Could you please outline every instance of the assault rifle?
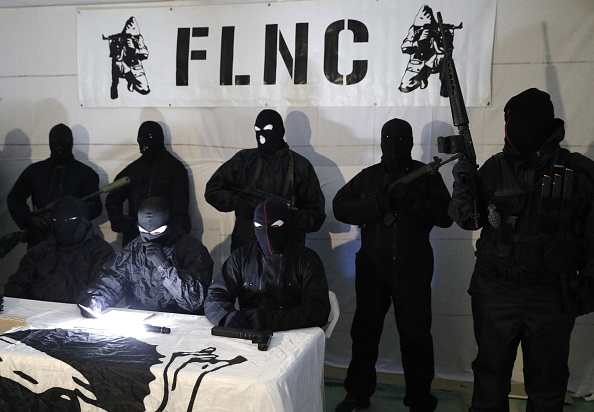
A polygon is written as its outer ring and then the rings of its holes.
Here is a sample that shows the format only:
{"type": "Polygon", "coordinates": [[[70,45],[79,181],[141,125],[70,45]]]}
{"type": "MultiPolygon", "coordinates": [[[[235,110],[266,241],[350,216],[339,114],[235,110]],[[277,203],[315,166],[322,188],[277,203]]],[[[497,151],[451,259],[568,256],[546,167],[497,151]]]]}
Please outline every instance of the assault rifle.
{"type": "Polygon", "coordinates": [[[296,207],[294,198],[289,199],[270,193],[248,186],[244,187],[240,187],[236,185],[232,182],[226,179],[222,178],[223,186],[225,188],[236,192],[240,194],[249,196],[258,200],[274,199],[282,202],[286,205],[288,209],[295,211],[300,210],[296,207]]]}
{"type": "Polygon", "coordinates": [[[246,329],[242,329],[220,326],[214,326],[211,330],[211,334],[214,336],[219,336],[251,340],[253,343],[258,345],[258,350],[262,351],[266,351],[269,346],[273,332],[272,330],[260,331],[246,329]]]}
{"type": "MultiPolygon", "coordinates": [[[[29,229],[24,229],[24,230],[11,233],[0,238],[0,259],[5,256],[20,243],[24,243],[27,242],[29,235],[29,229]]],[[[110,184],[104,186],[98,191],[82,198],[81,200],[86,201],[98,196],[103,193],[109,193],[130,183],[129,177],[123,177],[110,184]]],[[[57,200],[39,209],[33,209],[32,213],[38,216],[50,211],[53,208],[57,201],[57,200]]]]}
{"type": "MultiPolygon", "coordinates": [[[[478,168],[476,161],[476,155],[469,127],[469,122],[452,54],[453,46],[450,42],[450,38],[446,33],[443,23],[441,13],[437,11],[437,18],[441,33],[444,50],[444,57],[442,61],[442,81],[446,82],[452,116],[454,125],[458,128],[459,135],[455,136],[438,137],[438,151],[441,153],[455,153],[459,154],[473,164],[478,168]]],[[[473,218],[476,229],[479,225],[478,220],[480,216],[477,207],[477,200],[475,196],[471,218],[473,218]]]]}

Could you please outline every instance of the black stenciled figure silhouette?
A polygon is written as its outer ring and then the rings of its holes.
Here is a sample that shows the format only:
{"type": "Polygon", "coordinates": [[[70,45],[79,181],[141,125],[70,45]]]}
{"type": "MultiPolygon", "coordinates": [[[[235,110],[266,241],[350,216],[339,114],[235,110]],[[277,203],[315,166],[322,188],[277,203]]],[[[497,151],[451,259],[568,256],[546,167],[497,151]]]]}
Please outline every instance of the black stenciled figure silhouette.
{"type": "MultiPolygon", "coordinates": [[[[399,90],[404,93],[409,93],[418,88],[425,89],[428,84],[428,79],[431,74],[439,73],[441,81],[442,61],[444,55],[443,42],[439,27],[432,10],[428,5],[423,5],[415,17],[413,24],[409,29],[408,33],[401,46],[402,52],[410,55],[409,62],[402,78],[399,90]]],[[[446,36],[451,36],[449,44],[452,44],[455,29],[462,29],[462,23],[456,27],[450,24],[443,24],[446,36]]],[[[440,94],[443,98],[448,96],[443,79],[440,90],[440,94]]]]}
{"type": "Polygon", "coordinates": [[[112,60],[112,72],[111,99],[117,99],[119,79],[124,78],[127,82],[127,87],[130,92],[135,91],[143,95],[150,93],[150,89],[148,83],[142,61],[147,59],[149,54],[142,35],[141,36],[138,24],[134,16],[127,20],[123,30],[119,33],[102,37],[109,42],[110,56],[112,60]]]}

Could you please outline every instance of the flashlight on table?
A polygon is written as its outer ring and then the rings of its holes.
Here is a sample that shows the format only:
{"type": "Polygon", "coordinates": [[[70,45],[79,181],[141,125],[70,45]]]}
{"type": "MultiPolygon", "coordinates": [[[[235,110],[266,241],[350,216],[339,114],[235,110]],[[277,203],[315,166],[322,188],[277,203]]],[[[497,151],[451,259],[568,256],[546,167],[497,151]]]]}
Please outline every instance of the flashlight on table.
{"type": "Polygon", "coordinates": [[[165,334],[169,334],[171,331],[171,329],[167,327],[154,326],[154,325],[147,324],[143,324],[143,326],[147,332],[153,332],[165,334]]]}

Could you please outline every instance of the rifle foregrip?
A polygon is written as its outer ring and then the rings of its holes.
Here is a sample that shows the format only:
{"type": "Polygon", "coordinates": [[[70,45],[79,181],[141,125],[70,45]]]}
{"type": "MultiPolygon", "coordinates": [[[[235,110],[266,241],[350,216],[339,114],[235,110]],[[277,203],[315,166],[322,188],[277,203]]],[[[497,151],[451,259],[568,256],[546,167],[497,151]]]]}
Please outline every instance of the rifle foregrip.
{"type": "Polygon", "coordinates": [[[124,186],[129,184],[131,182],[130,181],[129,177],[125,176],[117,180],[112,183],[102,187],[101,191],[104,193],[109,193],[124,186]]]}

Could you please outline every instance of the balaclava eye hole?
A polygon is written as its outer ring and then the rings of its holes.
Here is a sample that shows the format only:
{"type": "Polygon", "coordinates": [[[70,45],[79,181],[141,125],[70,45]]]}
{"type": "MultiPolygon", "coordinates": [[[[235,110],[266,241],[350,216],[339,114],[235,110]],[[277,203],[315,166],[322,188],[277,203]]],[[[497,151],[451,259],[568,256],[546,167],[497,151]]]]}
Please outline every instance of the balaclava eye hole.
{"type": "Polygon", "coordinates": [[[162,243],[167,241],[168,235],[171,231],[169,227],[170,221],[170,211],[168,202],[164,199],[159,197],[151,197],[142,202],[143,203],[139,206],[138,215],[138,224],[141,238],[145,242],[157,241],[162,243]]]}

